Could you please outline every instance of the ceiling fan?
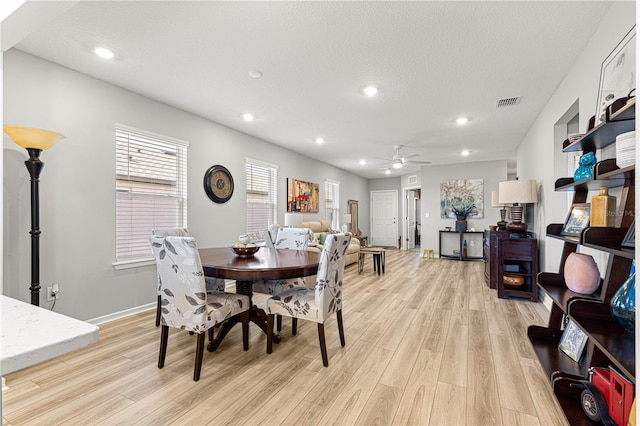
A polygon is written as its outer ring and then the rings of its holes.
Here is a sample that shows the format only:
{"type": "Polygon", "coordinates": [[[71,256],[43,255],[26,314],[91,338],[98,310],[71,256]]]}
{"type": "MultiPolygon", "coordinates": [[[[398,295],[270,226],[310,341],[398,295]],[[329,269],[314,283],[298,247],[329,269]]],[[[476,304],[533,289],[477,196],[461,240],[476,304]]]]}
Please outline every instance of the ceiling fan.
{"type": "Polygon", "coordinates": [[[410,158],[415,157],[421,154],[414,154],[403,156],[399,151],[404,147],[401,145],[395,145],[394,147],[395,153],[391,159],[386,158],[374,157],[388,162],[383,165],[391,165],[394,169],[398,169],[402,168],[406,164],[431,164],[431,162],[426,161],[410,160],[410,158]]]}

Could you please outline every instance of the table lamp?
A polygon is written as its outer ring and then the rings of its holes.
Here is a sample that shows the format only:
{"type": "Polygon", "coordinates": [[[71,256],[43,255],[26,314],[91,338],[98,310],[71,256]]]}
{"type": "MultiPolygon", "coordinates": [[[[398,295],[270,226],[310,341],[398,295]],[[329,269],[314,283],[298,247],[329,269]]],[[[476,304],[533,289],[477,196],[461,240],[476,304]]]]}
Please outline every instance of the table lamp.
{"type": "Polygon", "coordinates": [[[501,207],[500,214],[500,221],[497,222],[497,230],[506,230],[507,221],[505,221],[506,213],[506,205],[499,202],[499,191],[491,191],[491,207],[501,207]]]}
{"type": "Polygon", "coordinates": [[[506,229],[511,232],[515,233],[526,234],[527,224],[522,222],[523,210],[523,204],[532,203],[537,203],[538,199],[537,194],[537,184],[535,180],[516,180],[510,181],[499,182],[499,203],[504,204],[511,205],[511,222],[507,224],[506,229]]]}
{"type": "Polygon", "coordinates": [[[342,224],[343,222],[342,228],[342,232],[345,233],[349,232],[349,226],[347,226],[351,224],[351,214],[350,214],[346,213],[348,214],[343,214],[342,219],[342,224]]]}
{"type": "Polygon", "coordinates": [[[3,131],[18,145],[27,149],[30,158],[24,162],[30,175],[31,189],[31,281],[30,289],[31,295],[31,304],[39,306],[39,294],[41,287],[39,281],[39,240],[41,232],[39,226],[39,176],[45,164],[39,158],[41,152],[54,146],[64,136],[56,132],[29,127],[9,125],[3,125],[3,131]]]}
{"type": "Polygon", "coordinates": [[[302,227],[303,219],[303,218],[302,214],[296,213],[285,213],[284,218],[284,226],[287,227],[293,227],[298,228],[302,227]]]}

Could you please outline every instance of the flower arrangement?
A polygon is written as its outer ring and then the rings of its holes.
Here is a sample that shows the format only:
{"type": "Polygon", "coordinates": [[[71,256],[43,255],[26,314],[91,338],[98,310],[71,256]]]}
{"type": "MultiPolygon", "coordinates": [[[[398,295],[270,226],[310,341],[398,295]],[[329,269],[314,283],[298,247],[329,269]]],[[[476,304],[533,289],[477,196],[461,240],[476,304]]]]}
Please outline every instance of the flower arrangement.
{"type": "Polygon", "coordinates": [[[456,217],[461,218],[459,217],[465,218],[471,214],[475,208],[475,203],[469,203],[471,204],[452,205],[451,209],[456,216],[456,217]]]}

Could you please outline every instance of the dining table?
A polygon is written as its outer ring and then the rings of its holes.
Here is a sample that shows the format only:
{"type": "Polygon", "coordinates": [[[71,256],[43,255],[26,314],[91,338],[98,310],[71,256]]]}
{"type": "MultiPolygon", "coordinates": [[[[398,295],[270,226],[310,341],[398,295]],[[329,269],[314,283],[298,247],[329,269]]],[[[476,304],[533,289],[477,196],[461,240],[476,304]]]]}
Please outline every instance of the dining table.
{"type": "MultiPolygon", "coordinates": [[[[205,276],[236,280],[236,293],[247,295],[251,299],[253,295],[253,283],[257,281],[287,279],[315,275],[318,269],[321,253],[313,251],[267,248],[262,246],[254,255],[245,257],[239,256],[229,247],[199,248],[200,257],[205,276]]],[[[239,316],[235,316],[222,324],[216,336],[207,346],[208,351],[215,351],[229,331],[240,321],[239,316]]],[[[257,325],[266,335],[267,327],[267,314],[260,308],[252,303],[250,311],[250,321],[257,325]]],[[[280,342],[280,336],[274,335],[274,342],[280,342]]]]}

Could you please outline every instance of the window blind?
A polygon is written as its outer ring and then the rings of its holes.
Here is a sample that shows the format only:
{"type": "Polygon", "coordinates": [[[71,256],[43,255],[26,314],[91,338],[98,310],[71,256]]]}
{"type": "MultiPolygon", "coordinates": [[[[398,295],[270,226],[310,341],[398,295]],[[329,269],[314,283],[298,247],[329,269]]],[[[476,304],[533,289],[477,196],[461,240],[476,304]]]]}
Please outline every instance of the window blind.
{"type": "Polygon", "coordinates": [[[256,235],[258,239],[262,238],[264,230],[271,224],[277,223],[277,166],[272,165],[254,160],[246,159],[246,173],[247,229],[247,233],[256,235]]]}
{"type": "Polygon", "coordinates": [[[339,220],[339,188],[340,182],[329,179],[325,179],[325,220],[331,220],[332,225],[331,225],[334,230],[340,229],[339,220]]]}
{"type": "Polygon", "coordinates": [[[133,260],[139,258],[148,258],[152,256],[149,239],[152,229],[187,228],[187,143],[153,134],[127,128],[116,128],[115,140],[116,148],[116,260],[133,260]]]}

